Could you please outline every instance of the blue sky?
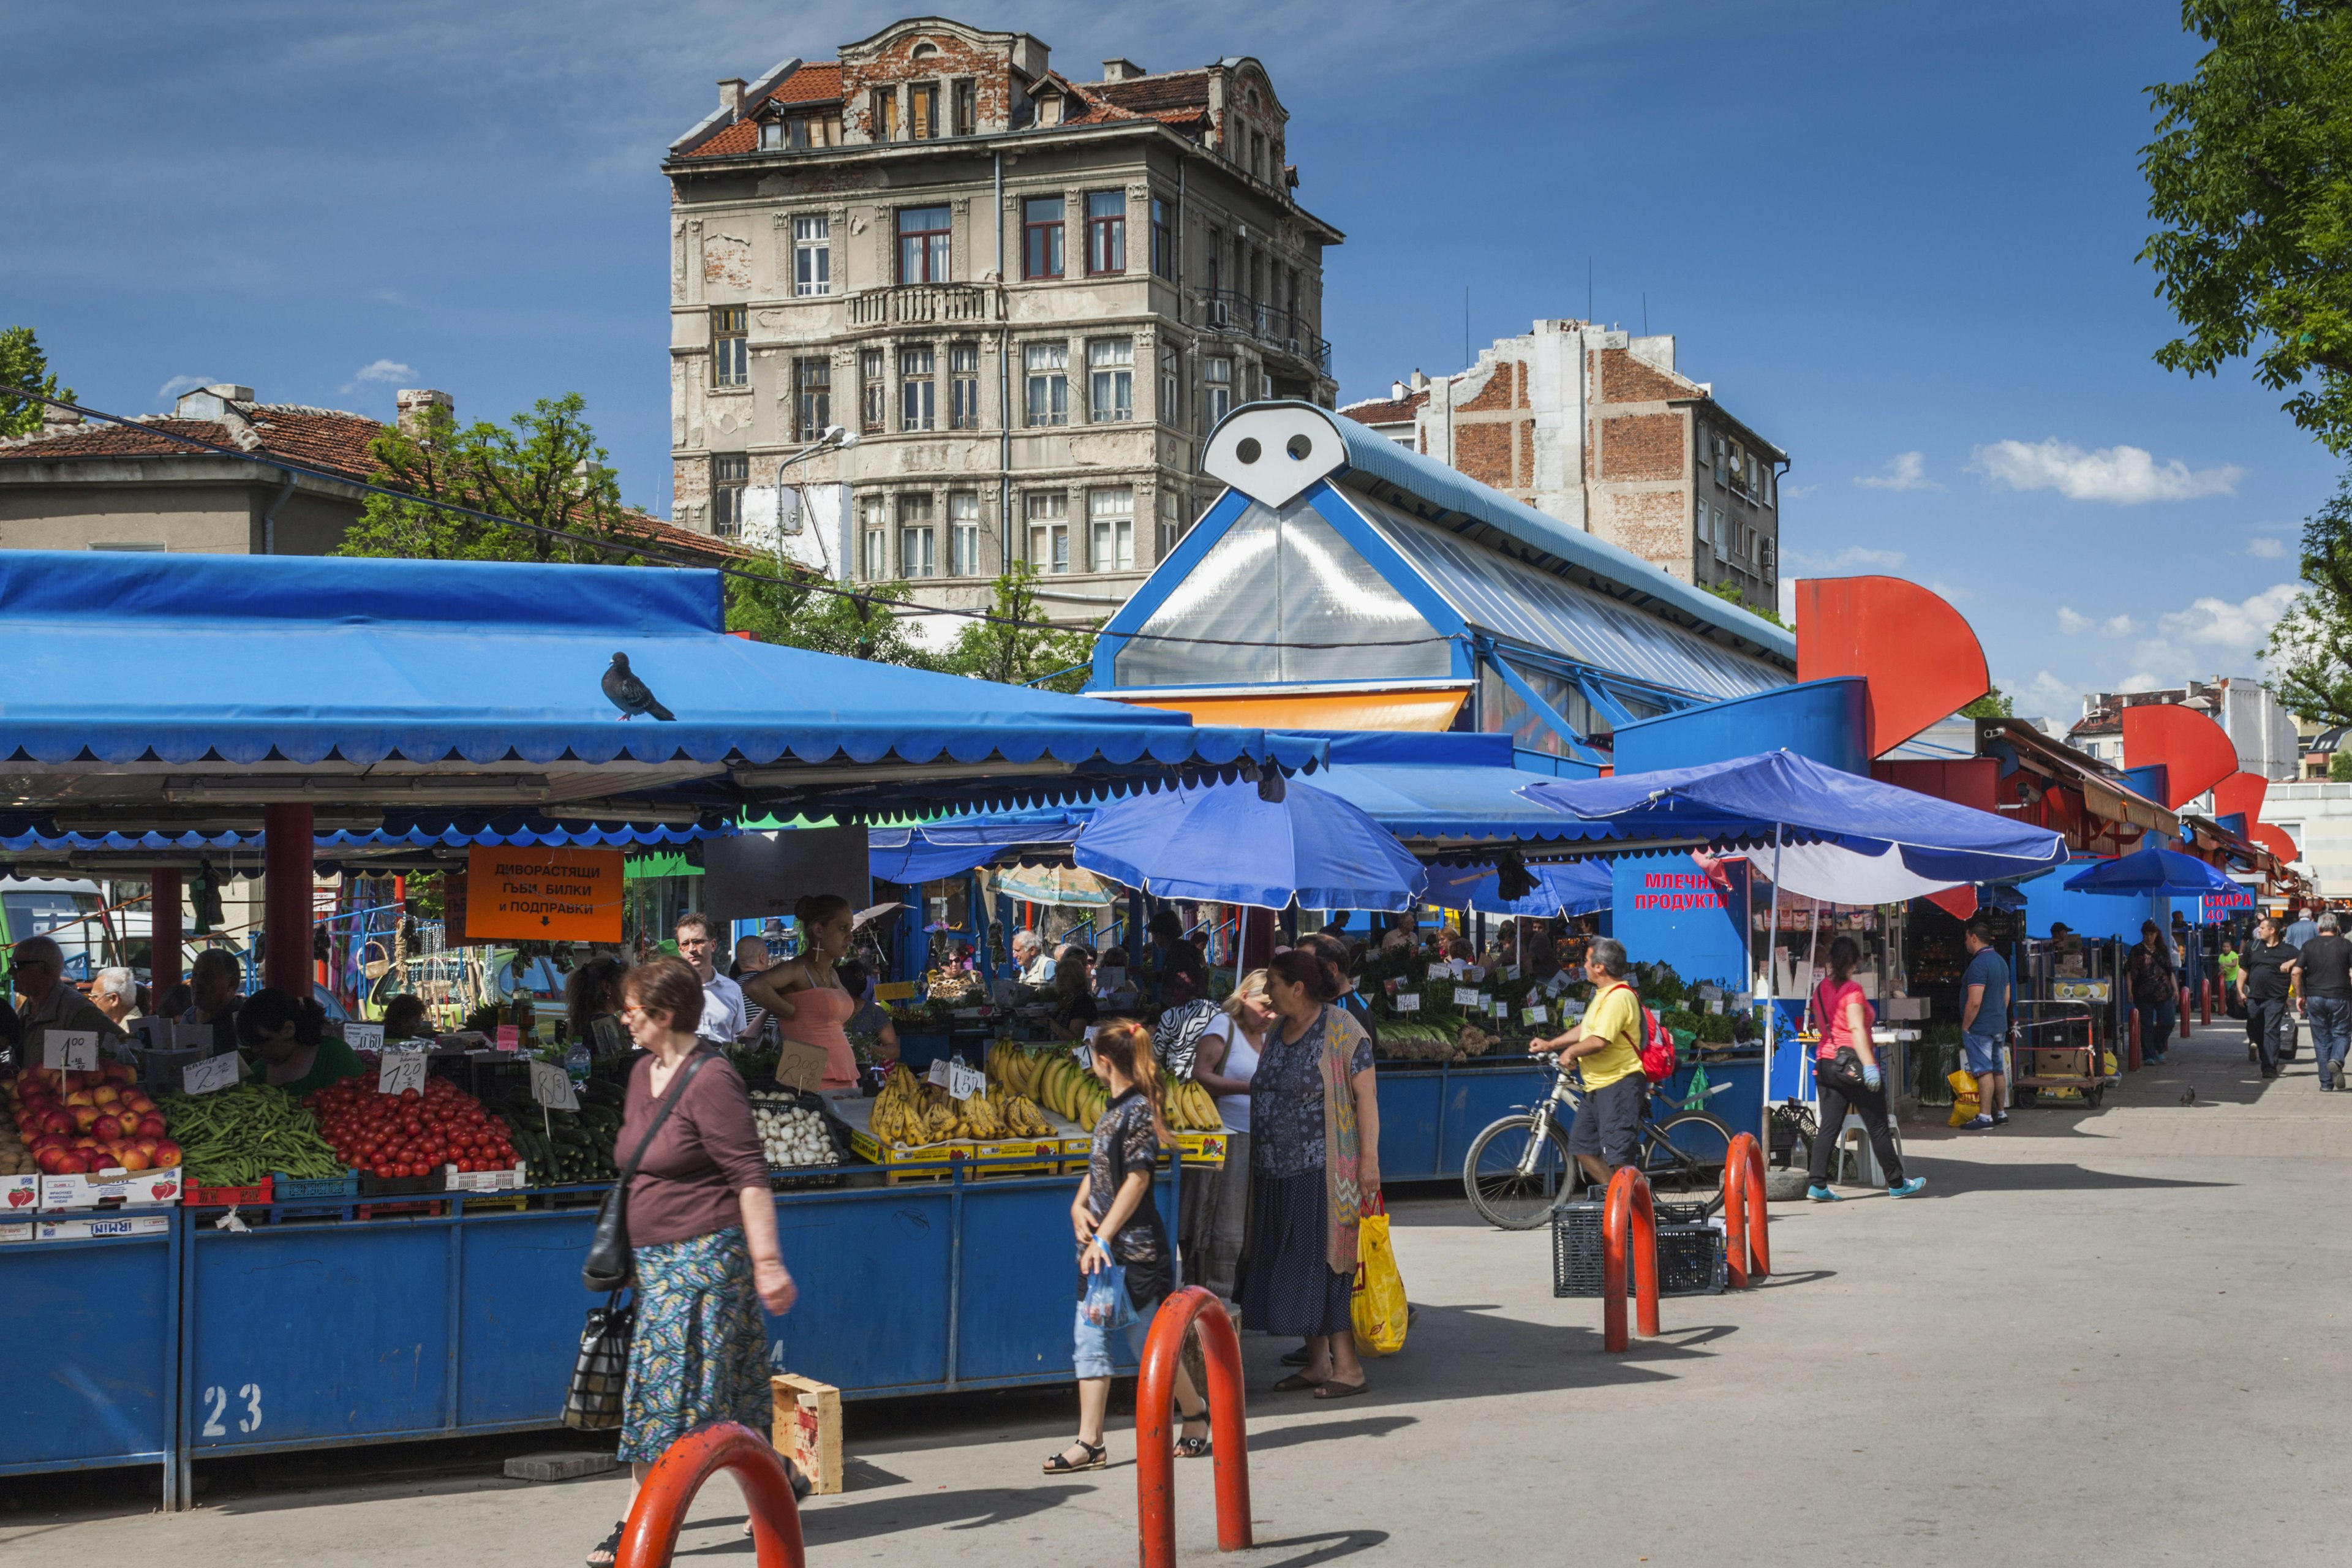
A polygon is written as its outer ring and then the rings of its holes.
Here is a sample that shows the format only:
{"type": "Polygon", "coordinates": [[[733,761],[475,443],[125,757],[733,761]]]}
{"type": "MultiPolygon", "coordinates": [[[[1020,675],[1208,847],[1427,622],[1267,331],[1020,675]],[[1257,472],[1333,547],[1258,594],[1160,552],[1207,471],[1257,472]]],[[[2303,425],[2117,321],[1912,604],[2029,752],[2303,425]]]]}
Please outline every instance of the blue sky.
{"type": "MultiPolygon", "coordinates": [[[[2021,710],[2071,717],[2082,689],[2257,670],[2255,650],[2293,583],[2295,532],[2338,471],[2241,369],[2193,383],[2150,362],[2171,324],[2134,257],[2147,230],[2136,154],[2149,134],[2144,86],[2188,73],[2196,53],[2165,5],[1632,4],[1204,3],[1178,6],[1045,4],[957,8],[962,20],[1035,32],[1065,72],[1088,79],[1113,54],[1163,70],[1242,52],[1264,58],[1288,109],[1302,202],[1349,235],[1328,263],[1326,316],[1346,399],[1462,363],[1465,288],[1473,348],[1546,317],[1584,313],[1588,258],[1600,319],[1677,334],[1681,367],[1795,458],[1785,491],[1784,560],[1799,574],[1887,570],[1937,587],[1971,618],[2021,710]]],[[[264,396],[389,416],[395,384],[448,389],[464,416],[500,416],[541,395],[581,391],[635,502],[667,508],[664,146],[716,102],[713,81],[866,35],[886,13],[843,4],[309,5],[214,2],[0,10],[11,87],[0,111],[0,323],[29,322],[86,401],[121,412],[153,412],[191,378],[246,382],[264,396]]]]}

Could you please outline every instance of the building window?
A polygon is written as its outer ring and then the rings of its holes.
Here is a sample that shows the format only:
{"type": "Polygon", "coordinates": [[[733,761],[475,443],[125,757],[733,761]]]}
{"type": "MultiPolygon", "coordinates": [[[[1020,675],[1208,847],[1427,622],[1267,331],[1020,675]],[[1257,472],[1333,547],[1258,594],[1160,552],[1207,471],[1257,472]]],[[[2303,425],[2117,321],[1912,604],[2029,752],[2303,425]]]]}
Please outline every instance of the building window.
{"type": "Polygon", "coordinates": [[[898,240],[898,282],[903,285],[948,282],[951,279],[950,237],[951,210],[946,205],[899,209],[897,219],[898,240]]]}
{"type": "Polygon", "coordinates": [[[869,96],[869,135],[874,142],[890,142],[898,139],[898,109],[896,89],[890,87],[874,88],[869,96]]]}
{"type": "Polygon", "coordinates": [[[1133,351],[1130,338],[1091,340],[1087,346],[1090,383],[1089,420],[1096,422],[1124,422],[1133,418],[1133,351]]]}
{"type": "Polygon", "coordinates": [[[900,579],[910,580],[936,575],[934,546],[933,498],[928,494],[913,494],[898,497],[900,547],[900,579]]]}
{"type": "MultiPolygon", "coordinates": [[[[1212,227],[1207,234],[1206,254],[1207,265],[1207,289],[1213,303],[1223,288],[1223,244],[1221,231],[1212,227]]],[[[1213,314],[1213,321],[1222,319],[1213,314]]]]}
{"type": "Polygon", "coordinates": [[[1128,486],[1091,490],[1087,496],[1092,541],[1091,569],[1097,573],[1129,571],[1134,567],[1133,537],[1133,489],[1128,486]]]}
{"type": "Polygon", "coordinates": [[[1060,426],[1068,424],[1067,388],[1067,344],[1061,342],[1043,342],[1025,345],[1024,353],[1026,379],[1027,424],[1034,426],[1060,426]]]}
{"type": "Polygon", "coordinates": [[[711,458],[711,515],[713,534],[731,538],[740,534],[742,521],[742,496],[749,479],[749,458],[747,454],[715,454],[711,458]]]}
{"type": "Polygon", "coordinates": [[[950,344],[950,428],[971,431],[980,427],[979,345],[971,342],[950,344]]]}
{"type": "Polygon", "coordinates": [[[908,128],[910,138],[916,140],[936,139],[940,132],[938,110],[939,101],[939,87],[934,82],[909,87],[908,91],[908,128]]]}
{"type": "Polygon", "coordinates": [[[1164,279],[1174,280],[1176,258],[1172,204],[1163,197],[1154,196],[1150,200],[1150,264],[1152,273],[1164,279]]]}
{"type": "Polygon", "coordinates": [[[817,297],[830,294],[829,216],[819,215],[793,218],[793,278],[795,297],[817,297]]]}
{"type": "Polygon", "coordinates": [[[980,516],[978,493],[971,491],[960,491],[950,494],[950,571],[953,575],[969,577],[982,574],[980,561],[980,516]]]}
{"type": "Polygon", "coordinates": [[[719,386],[740,386],[748,384],[748,307],[740,305],[715,307],[710,313],[713,345],[713,384],[719,386]]]}
{"type": "Polygon", "coordinates": [[[1212,429],[1230,413],[1232,402],[1233,363],[1229,358],[1213,357],[1204,361],[1204,428],[1212,429]]]}
{"type": "Polygon", "coordinates": [[[936,395],[935,354],[931,344],[908,344],[899,349],[901,393],[901,431],[929,431],[936,426],[936,395]]]}
{"type": "Polygon", "coordinates": [[[823,357],[801,359],[794,361],[795,406],[795,438],[807,442],[820,438],[832,423],[830,405],[830,360],[823,357]]]}
{"type": "Polygon", "coordinates": [[[1087,235],[1087,272],[1092,275],[1116,274],[1125,272],[1125,239],[1126,197],[1123,191],[1088,193],[1085,197],[1087,235]]]}
{"type": "Polygon", "coordinates": [[[1067,519],[1067,496],[1058,492],[1037,492],[1024,497],[1029,537],[1029,559],[1032,568],[1040,574],[1065,574],[1070,571],[1067,519]]]}
{"type": "Polygon", "coordinates": [[[786,143],[790,150],[799,151],[840,145],[840,120],[834,116],[795,116],[785,121],[786,143]]]}
{"type": "Polygon", "coordinates": [[[1163,489],[1158,493],[1155,563],[1166,560],[1172,552],[1181,537],[1179,499],[1173,491],[1163,489]]]}
{"type": "Polygon", "coordinates": [[[1718,485],[1727,483],[1727,442],[1719,436],[1711,436],[1713,477],[1718,485]]]}
{"type": "Polygon", "coordinates": [[[970,137],[976,132],[975,84],[971,79],[956,80],[951,86],[951,122],[950,134],[957,137],[970,137]]]}
{"type": "Polygon", "coordinates": [[[1060,279],[1065,272],[1064,200],[1058,196],[1025,198],[1023,203],[1024,276],[1026,279],[1060,279]]]}
{"type": "Polygon", "coordinates": [[[782,150],[787,146],[787,128],[782,121],[771,121],[761,124],[759,132],[759,145],[761,150],[782,150]]]}
{"type": "Polygon", "coordinates": [[[878,433],[886,429],[887,399],[885,352],[878,348],[859,351],[861,428],[864,433],[878,433]]]}
{"type": "Polygon", "coordinates": [[[889,545],[884,500],[879,497],[863,499],[860,503],[860,522],[864,543],[865,579],[870,582],[888,581],[889,574],[889,545]]]}
{"type": "Polygon", "coordinates": [[[1160,373],[1158,414],[1160,422],[1172,427],[1181,427],[1178,352],[1172,347],[1160,349],[1160,373]]]}
{"type": "Polygon", "coordinates": [[[1711,538],[1714,557],[1719,562],[1727,559],[1726,518],[1722,509],[1711,507],[1712,525],[1711,538]]]}

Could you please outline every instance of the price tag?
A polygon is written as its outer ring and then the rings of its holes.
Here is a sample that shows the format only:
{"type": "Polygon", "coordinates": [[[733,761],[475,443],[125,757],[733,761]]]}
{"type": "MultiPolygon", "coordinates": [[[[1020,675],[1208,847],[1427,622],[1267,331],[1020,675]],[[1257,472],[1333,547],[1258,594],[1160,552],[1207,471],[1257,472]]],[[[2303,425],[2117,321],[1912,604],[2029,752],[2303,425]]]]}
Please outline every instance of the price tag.
{"type": "Polygon", "coordinates": [[[1475,1009],[1482,1005],[1482,994],[1475,987],[1455,986],[1453,994],[1453,1000],[1455,1005],[1475,1009]]]}
{"type": "Polygon", "coordinates": [[[1452,978],[1460,979],[1466,977],[1467,963],[1465,960],[1452,959],[1447,961],[1447,973],[1452,978]]]}
{"type": "Polygon", "coordinates": [[[551,1110],[575,1110],[579,1109],[575,1088],[567,1071],[559,1065],[538,1061],[530,1063],[531,1096],[535,1101],[551,1110]]]}
{"type": "Polygon", "coordinates": [[[495,1048],[503,1052],[514,1053],[520,1051],[520,1026],[511,1024],[498,1026],[495,1035],[495,1048]]]}
{"type": "Polygon", "coordinates": [[[1547,1008],[1542,1005],[1538,1005],[1526,1007],[1522,1015],[1523,1022],[1529,1025],[1542,1024],[1549,1021],[1547,1008]]]}
{"type": "Polygon", "coordinates": [[[240,1079],[240,1058],[233,1052],[187,1065],[183,1070],[183,1090],[191,1097],[235,1087],[240,1079]]]}
{"type": "Polygon", "coordinates": [[[1416,1012],[1420,1010],[1422,1003],[1421,996],[1417,994],[1400,993],[1396,997],[1394,1004],[1396,1010],[1401,1013],[1416,1012]]]}
{"type": "Polygon", "coordinates": [[[1083,1040],[1089,1047],[1099,1032],[1099,1026],[1088,1026],[1085,1030],[1083,1040]]]}
{"type": "Polygon", "coordinates": [[[951,1063],[946,1058],[934,1058],[928,1070],[925,1080],[927,1084],[945,1088],[950,1085],[951,1063]]]}
{"type": "Polygon", "coordinates": [[[1506,965],[1501,972],[1504,979],[1515,982],[1520,978],[1521,973],[1520,967],[1517,964],[1506,965]]]}
{"type": "Polygon", "coordinates": [[[347,1023],[343,1029],[343,1037],[347,1046],[354,1051],[381,1051],[384,1042],[384,1026],[381,1024],[347,1023]]]}
{"type": "Polygon", "coordinates": [[[43,1066],[52,1070],[93,1072],[98,1067],[98,1035],[93,1031],[72,1031],[47,1029],[43,1033],[43,1066]]]}
{"type": "Polygon", "coordinates": [[[426,1073],[426,1053],[420,1049],[387,1049],[380,1056],[377,1086],[379,1092],[396,1095],[411,1089],[423,1093],[426,1073]]]}
{"type": "Polygon", "coordinates": [[[949,1091],[951,1098],[961,1100],[967,1100],[984,1089],[986,1079],[983,1072],[957,1064],[950,1064],[949,1091]]]}
{"type": "Polygon", "coordinates": [[[1449,963],[1443,962],[1433,962],[1427,966],[1427,979],[1442,979],[1449,977],[1453,972],[1449,963]]]}
{"type": "Polygon", "coordinates": [[[1473,963],[1466,966],[1464,977],[1475,982],[1481,981],[1486,977],[1486,971],[1484,966],[1473,963]]]}
{"type": "Polygon", "coordinates": [[[1492,1010],[1498,1019],[1507,1019],[1510,1008],[1507,998],[1496,997],[1491,1000],[1492,1010]]]}

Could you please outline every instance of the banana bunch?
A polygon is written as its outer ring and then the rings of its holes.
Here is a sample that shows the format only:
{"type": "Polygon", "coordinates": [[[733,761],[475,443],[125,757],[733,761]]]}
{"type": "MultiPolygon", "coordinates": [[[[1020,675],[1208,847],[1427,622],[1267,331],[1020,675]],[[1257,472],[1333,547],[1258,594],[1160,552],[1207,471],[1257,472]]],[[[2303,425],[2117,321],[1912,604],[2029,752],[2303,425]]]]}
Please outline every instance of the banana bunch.
{"type": "Polygon", "coordinates": [[[1054,1129],[1046,1122],[1034,1103],[1024,1095],[1016,1093],[1005,1095],[999,1109],[1008,1136],[1023,1138],[1055,1137],[1054,1129]]]}
{"type": "Polygon", "coordinates": [[[929,1141],[923,1083],[904,1063],[894,1065],[871,1109],[870,1128],[877,1142],[887,1145],[920,1144],[929,1141]]]}
{"type": "Polygon", "coordinates": [[[1033,1050],[1007,1043],[999,1043],[990,1050],[983,1068],[992,1087],[1017,1095],[1033,1095],[1034,1083],[1052,1055],[1062,1053],[1033,1050]]]}
{"type": "Polygon", "coordinates": [[[1222,1115],[1211,1095],[1196,1081],[1174,1079],[1163,1068],[1160,1074],[1165,1118],[1171,1130],[1210,1131],[1223,1130],[1222,1115]]]}
{"type": "Polygon", "coordinates": [[[1066,1052],[1045,1054],[1026,1088],[1038,1103],[1084,1130],[1091,1130],[1108,1106],[1108,1092],[1091,1072],[1079,1067],[1066,1052]]]}

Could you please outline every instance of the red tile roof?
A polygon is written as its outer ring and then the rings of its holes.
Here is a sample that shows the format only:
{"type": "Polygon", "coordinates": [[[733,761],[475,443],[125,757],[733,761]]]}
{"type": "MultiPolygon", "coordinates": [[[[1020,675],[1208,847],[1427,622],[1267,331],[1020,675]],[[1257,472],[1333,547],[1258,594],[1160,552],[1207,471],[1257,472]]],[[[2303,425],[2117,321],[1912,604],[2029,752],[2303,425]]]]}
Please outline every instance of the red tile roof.
{"type": "Polygon", "coordinates": [[[768,93],[767,99],[783,103],[826,102],[839,100],[842,95],[842,71],[838,61],[805,62],[768,93]]]}
{"type": "Polygon", "coordinates": [[[711,157],[743,153],[757,150],[759,125],[747,117],[721,129],[694,147],[679,155],[683,157],[711,157]]]}
{"type": "Polygon", "coordinates": [[[1206,109],[1209,100],[1209,73],[1203,69],[1197,69],[1087,84],[1087,92],[1126,110],[1156,117],[1159,111],[1178,109],[1206,109]]]}
{"type": "Polygon", "coordinates": [[[1366,425],[1381,425],[1403,423],[1412,420],[1418,409],[1428,402],[1429,393],[1423,390],[1411,394],[1403,399],[1386,398],[1367,400],[1342,406],[1336,411],[1366,425]]]}

